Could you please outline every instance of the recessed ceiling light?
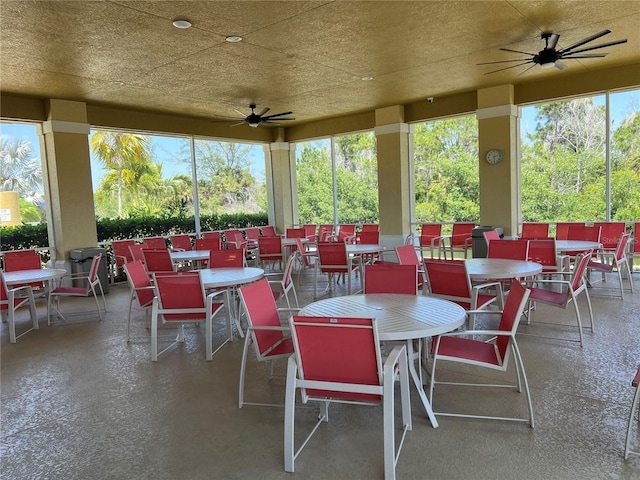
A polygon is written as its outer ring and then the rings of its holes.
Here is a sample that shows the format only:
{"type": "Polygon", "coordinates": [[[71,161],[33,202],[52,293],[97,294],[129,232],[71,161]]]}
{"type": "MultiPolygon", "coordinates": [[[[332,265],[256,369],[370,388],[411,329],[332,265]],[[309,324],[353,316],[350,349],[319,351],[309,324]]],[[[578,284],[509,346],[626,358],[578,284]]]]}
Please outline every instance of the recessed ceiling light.
{"type": "Polygon", "coordinates": [[[178,19],[173,21],[173,26],[180,29],[186,29],[191,27],[192,25],[190,21],[183,19],[178,19]]]}
{"type": "Polygon", "coordinates": [[[237,43],[242,41],[244,39],[240,36],[234,35],[230,35],[225,38],[226,41],[230,43],[237,43]]]}
{"type": "Polygon", "coordinates": [[[125,85],[124,81],[119,80],[115,80],[111,82],[112,84],[117,86],[121,86],[125,85]]]}
{"type": "Polygon", "coordinates": [[[371,76],[362,76],[361,79],[363,81],[369,81],[373,80],[373,77],[371,76]]]}

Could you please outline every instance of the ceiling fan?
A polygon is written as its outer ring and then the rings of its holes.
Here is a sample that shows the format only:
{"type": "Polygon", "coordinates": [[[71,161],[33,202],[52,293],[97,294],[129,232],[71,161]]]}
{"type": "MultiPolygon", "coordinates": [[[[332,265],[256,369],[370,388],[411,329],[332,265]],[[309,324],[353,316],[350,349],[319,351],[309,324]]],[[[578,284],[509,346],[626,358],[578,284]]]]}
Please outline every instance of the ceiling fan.
{"type": "Polygon", "coordinates": [[[500,48],[499,50],[527,55],[531,58],[520,58],[516,59],[490,62],[484,62],[476,65],[485,65],[505,63],[520,62],[515,65],[512,65],[485,73],[485,75],[525,65],[532,64],[518,75],[522,75],[538,64],[543,68],[556,68],[562,71],[567,66],[560,60],[573,59],[600,58],[605,57],[608,53],[603,53],[585,54],[584,52],[607,47],[619,44],[626,43],[627,39],[619,40],[605,43],[584,48],[577,48],[612,32],[607,29],[583,39],[568,47],[563,49],[556,50],[556,46],[560,37],[559,34],[545,32],[541,34],[541,39],[545,41],[545,48],[536,54],[505,48],[500,48]]]}
{"type": "Polygon", "coordinates": [[[245,114],[239,110],[233,109],[243,117],[241,120],[229,126],[233,127],[246,124],[252,127],[256,128],[261,124],[265,124],[274,126],[278,126],[280,121],[288,121],[295,120],[295,118],[285,116],[293,113],[292,111],[268,115],[264,115],[271,109],[269,107],[265,107],[261,112],[257,113],[255,111],[257,105],[252,103],[248,106],[251,110],[251,114],[245,114]]]}

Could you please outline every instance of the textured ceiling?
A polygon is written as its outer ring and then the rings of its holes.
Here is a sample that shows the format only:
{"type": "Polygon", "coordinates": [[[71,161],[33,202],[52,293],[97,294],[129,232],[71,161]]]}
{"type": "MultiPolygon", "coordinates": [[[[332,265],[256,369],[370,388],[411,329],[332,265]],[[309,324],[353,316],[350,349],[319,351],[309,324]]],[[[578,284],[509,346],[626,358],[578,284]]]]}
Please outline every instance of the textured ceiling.
{"type": "Polygon", "coordinates": [[[357,112],[506,83],[535,82],[538,78],[640,62],[640,1],[279,1],[0,1],[0,88],[3,93],[83,101],[89,103],[210,118],[238,116],[234,108],[248,113],[248,103],[271,108],[270,113],[292,110],[298,123],[357,112]],[[493,68],[476,63],[519,58],[518,54],[499,51],[500,47],[535,53],[545,46],[539,34],[549,31],[560,34],[559,49],[607,28],[614,32],[588,45],[626,38],[628,43],[600,50],[609,54],[604,59],[566,60],[567,70],[543,70],[538,66],[521,76],[524,66],[485,76],[493,68]],[[194,27],[182,31],[172,26],[173,19],[189,19],[194,27]],[[224,41],[226,35],[242,35],[243,42],[232,44],[224,41]],[[124,82],[123,87],[111,84],[117,80],[124,82]],[[370,81],[360,80],[364,76],[375,77],[370,81]]]}

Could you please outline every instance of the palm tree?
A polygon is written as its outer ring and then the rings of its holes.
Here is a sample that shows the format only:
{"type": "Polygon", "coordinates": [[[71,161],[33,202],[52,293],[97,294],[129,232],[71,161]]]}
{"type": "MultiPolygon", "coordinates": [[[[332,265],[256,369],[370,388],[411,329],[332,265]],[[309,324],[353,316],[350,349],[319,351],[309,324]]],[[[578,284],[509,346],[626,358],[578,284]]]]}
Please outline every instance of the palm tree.
{"type": "Polygon", "coordinates": [[[41,201],[43,196],[42,171],[39,157],[33,157],[32,145],[30,141],[26,139],[19,139],[2,136],[0,139],[0,191],[15,191],[19,193],[21,197],[34,202],[41,201]]]}
{"type": "Polygon", "coordinates": [[[95,131],[91,138],[91,148],[94,153],[107,169],[117,171],[118,181],[118,216],[122,216],[123,180],[123,172],[127,167],[127,165],[134,165],[139,162],[147,163],[151,161],[151,155],[150,151],[151,143],[149,137],[143,135],[127,133],[106,131],[95,131]]]}

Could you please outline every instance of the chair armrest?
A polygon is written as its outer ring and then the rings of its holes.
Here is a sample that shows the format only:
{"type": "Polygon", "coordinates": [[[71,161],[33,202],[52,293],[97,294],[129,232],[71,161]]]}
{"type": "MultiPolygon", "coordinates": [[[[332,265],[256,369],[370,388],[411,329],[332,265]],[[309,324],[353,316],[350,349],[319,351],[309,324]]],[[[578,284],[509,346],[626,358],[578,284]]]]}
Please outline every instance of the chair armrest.
{"type": "Polygon", "coordinates": [[[281,308],[277,308],[278,312],[288,312],[286,311],[293,312],[298,312],[302,309],[293,307],[292,308],[284,307],[279,307],[281,308]]]}
{"type": "Polygon", "coordinates": [[[473,310],[465,310],[466,315],[467,314],[500,314],[500,315],[504,312],[501,310],[489,310],[475,309],[473,310]]]}
{"type": "Polygon", "coordinates": [[[404,355],[406,359],[406,347],[403,343],[402,345],[395,345],[389,354],[387,358],[384,363],[383,369],[391,368],[392,372],[395,366],[395,365],[399,363],[400,359],[404,355]]]}
{"type": "Polygon", "coordinates": [[[497,330],[465,330],[461,331],[457,331],[449,332],[441,334],[442,337],[464,336],[475,335],[481,335],[494,337],[499,336],[513,336],[513,333],[511,331],[497,330]]]}
{"type": "Polygon", "coordinates": [[[571,285],[571,282],[567,280],[542,279],[541,279],[537,279],[530,282],[526,282],[528,285],[533,284],[546,284],[565,285],[571,285]]]}
{"type": "Polygon", "coordinates": [[[24,290],[25,290],[28,296],[30,290],[32,294],[32,287],[29,285],[21,285],[23,286],[18,286],[13,288],[9,288],[7,291],[8,293],[11,292],[15,294],[17,292],[24,290]]]}
{"type": "Polygon", "coordinates": [[[212,292],[207,294],[207,299],[211,298],[211,299],[226,292],[226,289],[221,289],[223,290],[216,290],[212,292]]]}
{"type": "Polygon", "coordinates": [[[254,330],[271,331],[275,331],[290,332],[290,327],[286,327],[282,326],[283,327],[273,326],[248,326],[247,331],[254,330]]]}

